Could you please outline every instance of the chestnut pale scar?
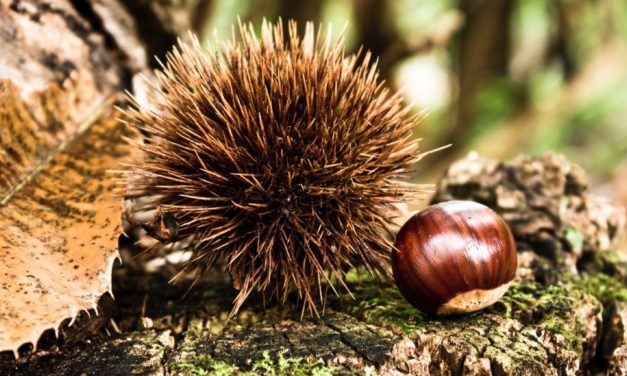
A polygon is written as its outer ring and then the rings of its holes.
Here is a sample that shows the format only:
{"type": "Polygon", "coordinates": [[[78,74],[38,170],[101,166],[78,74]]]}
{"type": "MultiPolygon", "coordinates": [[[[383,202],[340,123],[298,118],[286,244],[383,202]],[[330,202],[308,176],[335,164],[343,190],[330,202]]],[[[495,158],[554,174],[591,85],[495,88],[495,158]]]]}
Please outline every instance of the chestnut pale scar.
{"type": "Polygon", "coordinates": [[[476,289],[468,292],[460,293],[443,305],[437,310],[437,314],[442,315],[457,314],[480,310],[493,304],[499,300],[507,291],[511,283],[511,281],[493,289],[486,290],[476,289]]]}

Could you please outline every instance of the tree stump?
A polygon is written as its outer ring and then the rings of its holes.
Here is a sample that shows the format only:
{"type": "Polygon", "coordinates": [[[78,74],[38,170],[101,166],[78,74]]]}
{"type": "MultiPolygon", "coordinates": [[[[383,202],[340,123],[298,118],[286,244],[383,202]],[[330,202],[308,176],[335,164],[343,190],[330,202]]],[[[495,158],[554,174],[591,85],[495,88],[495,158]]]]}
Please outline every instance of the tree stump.
{"type": "MultiPolygon", "coordinates": [[[[432,317],[421,314],[405,302],[392,284],[375,281],[356,270],[349,277],[354,299],[347,295],[330,298],[321,317],[302,317],[295,303],[283,306],[253,298],[232,322],[225,322],[236,292],[218,272],[183,296],[189,285],[169,285],[162,273],[142,273],[135,269],[120,266],[115,273],[115,302],[105,298],[101,303],[104,317],[93,329],[94,318],[83,317],[74,327],[66,328],[60,342],[50,341],[47,349],[17,362],[7,355],[0,364],[11,375],[46,374],[125,374],[129,373],[182,375],[210,373],[223,374],[310,374],[461,374],[504,375],[531,374],[556,375],[601,372],[624,374],[626,368],[627,266],[624,253],[590,248],[578,256],[577,270],[521,243],[518,272],[514,283],[501,301],[483,311],[456,317],[432,317]]],[[[463,160],[443,179],[436,197],[447,194],[444,182],[468,160],[463,160]]],[[[549,166],[555,157],[524,159],[549,166]]],[[[609,218],[620,218],[611,210],[609,218]]],[[[599,229],[593,239],[603,236],[599,229]]]]}

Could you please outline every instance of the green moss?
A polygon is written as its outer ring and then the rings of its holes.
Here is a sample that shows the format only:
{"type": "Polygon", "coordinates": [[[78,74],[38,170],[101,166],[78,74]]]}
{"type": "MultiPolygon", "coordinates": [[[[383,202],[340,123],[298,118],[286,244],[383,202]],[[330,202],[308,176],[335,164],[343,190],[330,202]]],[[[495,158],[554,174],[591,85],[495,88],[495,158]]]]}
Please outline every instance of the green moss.
{"type": "Polygon", "coordinates": [[[559,285],[544,285],[537,283],[513,283],[508,291],[499,302],[483,311],[460,316],[444,317],[435,317],[421,313],[406,302],[396,287],[389,284],[377,283],[367,277],[360,279],[351,274],[350,287],[355,296],[355,301],[351,299],[344,309],[369,323],[386,327],[406,335],[418,332],[455,330],[458,335],[477,348],[481,348],[483,334],[456,329],[474,327],[490,327],[489,318],[485,313],[519,321],[535,330],[546,331],[563,339],[566,346],[575,351],[582,351],[582,341],[573,313],[575,308],[584,297],[587,291],[576,284],[570,282],[559,285]]]}
{"type": "Polygon", "coordinates": [[[268,351],[263,352],[263,358],[255,362],[251,372],[245,373],[249,376],[263,374],[261,375],[282,376],[303,376],[307,375],[324,376],[333,376],[339,371],[333,367],[327,367],[322,359],[312,363],[309,363],[298,357],[294,358],[284,358],[285,351],[280,353],[278,358],[274,359],[270,356],[268,351]]]}
{"type": "Polygon", "coordinates": [[[501,312],[504,317],[512,318],[515,310],[523,309],[532,304],[535,299],[535,295],[534,293],[536,289],[529,285],[525,284],[514,283],[496,305],[504,307],[501,312]]]}
{"type": "Polygon", "coordinates": [[[566,321],[564,317],[551,316],[542,322],[542,327],[546,330],[555,335],[560,335],[564,340],[569,349],[573,350],[580,354],[583,350],[583,339],[580,333],[582,328],[580,323],[576,322],[574,323],[575,329],[566,321]]]}
{"type": "MultiPolygon", "coordinates": [[[[546,284],[530,282],[514,282],[501,300],[483,311],[460,316],[444,317],[435,317],[423,314],[407,303],[395,286],[390,283],[379,283],[367,274],[359,271],[352,271],[347,274],[347,281],[355,296],[354,300],[346,296],[337,299],[343,303],[335,307],[371,324],[385,327],[403,335],[410,336],[414,333],[435,332],[451,332],[476,348],[485,348],[486,344],[485,336],[489,335],[492,341],[496,341],[499,334],[490,320],[499,320],[494,315],[520,322],[525,334],[512,340],[511,333],[504,335],[501,349],[505,349],[510,344],[522,344],[526,337],[533,338],[544,333],[554,337],[567,349],[579,353],[583,350],[583,339],[582,334],[585,330],[577,315],[582,305],[596,304],[606,306],[616,300],[627,301],[627,287],[620,279],[601,273],[585,275],[581,278],[564,275],[560,284],[546,284]],[[468,330],[472,328],[490,328],[488,334],[480,331],[468,330]]],[[[583,239],[573,231],[570,236],[573,249],[578,249],[583,239]]],[[[530,347],[522,352],[530,353],[533,344],[524,342],[530,347]]],[[[545,350],[538,349],[537,357],[540,359],[545,350]]],[[[511,358],[516,352],[504,354],[511,358]]]]}
{"type": "Polygon", "coordinates": [[[354,300],[348,297],[344,298],[347,302],[345,309],[349,314],[359,317],[369,323],[378,325],[382,325],[392,329],[400,330],[404,334],[409,334],[415,332],[419,332],[423,330],[425,322],[429,321],[429,317],[419,311],[409,304],[402,296],[397,288],[388,284],[384,284],[371,280],[363,281],[351,284],[350,287],[356,299],[354,300]]]}
{"type": "Polygon", "coordinates": [[[192,318],[187,326],[187,329],[185,333],[186,340],[190,340],[200,338],[203,332],[203,327],[204,323],[202,319],[198,318],[192,318]]]}
{"type": "Polygon", "coordinates": [[[207,355],[199,356],[189,360],[177,362],[172,365],[172,368],[178,371],[181,371],[190,376],[229,376],[235,374],[236,368],[222,361],[216,360],[207,355]]]}
{"type": "Polygon", "coordinates": [[[571,227],[566,230],[565,238],[569,245],[571,252],[578,256],[582,254],[583,247],[585,240],[584,234],[580,231],[572,227],[571,227]]]}
{"type": "Polygon", "coordinates": [[[284,357],[285,351],[278,354],[278,357],[271,357],[268,351],[265,351],[262,358],[253,363],[252,371],[244,372],[239,371],[238,368],[222,361],[216,360],[207,355],[192,358],[172,364],[171,368],[190,376],[224,376],[237,375],[252,376],[256,375],[277,376],[303,376],[307,375],[320,376],[331,376],[339,373],[338,369],[334,367],[327,367],[322,359],[317,360],[316,362],[310,363],[299,357],[291,358],[284,357]]]}
{"type": "Polygon", "coordinates": [[[562,337],[568,348],[578,352],[582,351],[582,339],[579,324],[573,316],[575,306],[584,296],[585,292],[577,286],[572,284],[558,285],[543,285],[536,283],[514,283],[498,304],[492,307],[488,311],[499,313],[499,307],[503,307],[502,313],[504,317],[515,319],[523,323],[562,337]]]}
{"type": "Polygon", "coordinates": [[[530,313],[534,313],[535,317],[544,317],[548,314],[563,316],[567,314],[576,300],[582,297],[582,291],[569,285],[543,285],[536,283],[513,283],[506,294],[502,298],[490,311],[501,314],[503,317],[520,319],[522,315],[526,315],[530,313]]]}
{"type": "Polygon", "coordinates": [[[627,301],[627,286],[618,279],[603,273],[598,273],[596,274],[586,274],[580,279],[577,282],[585,291],[596,298],[606,307],[611,303],[615,301],[627,301]]]}
{"type": "Polygon", "coordinates": [[[417,310],[406,301],[395,286],[388,282],[378,280],[365,270],[357,268],[349,270],[345,276],[345,281],[353,295],[345,294],[339,297],[330,295],[329,300],[332,306],[340,311],[346,312],[368,323],[384,327],[406,334],[422,331],[425,323],[430,318],[417,310]]]}

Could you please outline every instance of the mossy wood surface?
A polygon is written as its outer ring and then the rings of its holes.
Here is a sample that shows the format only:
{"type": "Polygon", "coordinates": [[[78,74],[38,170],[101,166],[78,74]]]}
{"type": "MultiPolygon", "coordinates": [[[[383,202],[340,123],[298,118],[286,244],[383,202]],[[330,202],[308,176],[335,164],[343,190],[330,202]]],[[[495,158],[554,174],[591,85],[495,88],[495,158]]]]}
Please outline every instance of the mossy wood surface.
{"type": "Polygon", "coordinates": [[[4,354],[0,364],[4,372],[11,375],[52,374],[151,374],[194,375],[217,374],[383,374],[568,375],[604,373],[614,375],[626,374],[627,344],[627,265],[624,252],[610,249],[620,232],[624,212],[587,194],[583,177],[580,189],[573,189],[573,179],[566,178],[572,167],[560,156],[546,155],[535,158],[521,158],[498,165],[513,173],[492,175],[484,167],[494,162],[473,157],[456,163],[440,184],[436,197],[459,192],[476,193],[477,197],[494,197],[504,184],[524,203],[506,212],[497,204],[491,204],[507,218],[534,223],[534,201],[549,209],[538,212],[550,218],[562,213],[551,212],[555,200],[584,203],[572,208],[568,218],[558,222],[569,231],[548,228],[540,242],[521,241],[529,227],[510,222],[520,244],[517,278],[502,300],[484,311],[457,317],[431,317],[423,315],[406,303],[392,284],[374,281],[359,271],[351,272],[349,280],[354,299],[347,295],[330,298],[320,318],[301,317],[301,312],[292,299],[284,306],[253,297],[231,323],[225,321],[236,293],[222,275],[214,273],[184,296],[188,285],[168,285],[169,264],[149,273],[139,271],[145,266],[130,261],[114,273],[115,304],[107,296],[101,300],[100,316],[93,318],[83,317],[73,326],[64,328],[61,340],[55,341],[50,334],[41,341],[39,352],[15,361],[10,354],[4,354]],[[519,170],[529,170],[529,165],[535,166],[537,174],[554,176],[536,180],[533,190],[521,180],[507,181],[519,170]],[[571,244],[573,231],[585,238],[580,244],[571,244]],[[608,239],[604,248],[594,239],[608,239]],[[491,184],[477,185],[482,176],[491,184]],[[604,210],[587,210],[602,205],[604,210]],[[553,186],[570,184],[568,189],[553,186]],[[546,246],[559,251],[546,252],[546,246]],[[580,223],[597,225],[581,227],[580,223]],[[468,171],[476,171],[469,179],[468,171]]]}
{"type": "Polygon", "coordinates": [[[52,335],[44,336],[39,353],[14,361],[10,353],[4,353],[0,361],[3,374],[18,375],[47,374],[55,375],[82,374],[96,375],[155,374],[193,375],[214,374],[363,374],[431,374],[542,375],[579,374],[608,370],[612,375],[624,372],[627,305],[616,302],[627,298],[624,275],[597,274],[580,278],[561,276],[559,283],[543,284],[528,277],[535,271],[523,266],[520,270],[523,278],[515,283],[502,301],[484,311],[460,317],[434,318],[420,314],[405,302],[393,286],[378,283],[357,274],[351,278],[355,301],[348,296],[331,299],[322,318],[301,318],[299,309],[253,300],[230,324],[225,322],[234,294],[227,283],[211,281],[195,288],[183,299],[186,286],[171,287],[162,276],[136,274],[126,269],[116,270],[115,305],[108,297],[101,301],[101,317],[88,319],[85,315],[71,327],[65,329],[61,341],[54,341],[52,335]]]}

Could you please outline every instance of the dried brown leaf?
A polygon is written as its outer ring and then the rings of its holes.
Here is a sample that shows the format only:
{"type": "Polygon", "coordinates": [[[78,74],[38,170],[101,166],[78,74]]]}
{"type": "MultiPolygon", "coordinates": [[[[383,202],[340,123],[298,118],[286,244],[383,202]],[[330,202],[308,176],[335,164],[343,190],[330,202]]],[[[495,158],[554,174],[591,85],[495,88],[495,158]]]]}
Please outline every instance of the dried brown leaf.
{"type": "MultiPolygon", "coordinates": [[[[51,328],[56,330],[65,318],[75,318],[80,311],[95,308],[101,295],[111,290],[111,268],[118,254],[117,242],[121,202],[113,193],[115,183],[107,174],[108,169],[117,168],[128,153],[128,145],[121,140],[124,130],[123,125],[114,120],[84,121],[77,124],[62,124],[59,128],[44,126],[31,115],[35,110],[53,112],[59,110],[56,105],[43,101],[35,108],[22,102],[13,84],[0,81],[0,119],[2,123],[0,144],[0,217],[0,351],[12,350],[17,356],[17,349],[24,343],[36,343],[42,332],[51,328]]],[[[53,86],[42,93],[42,97],[61,92],[53,86]]],[[[100,118],[113,119],[112,113],[100,118]]]]}

